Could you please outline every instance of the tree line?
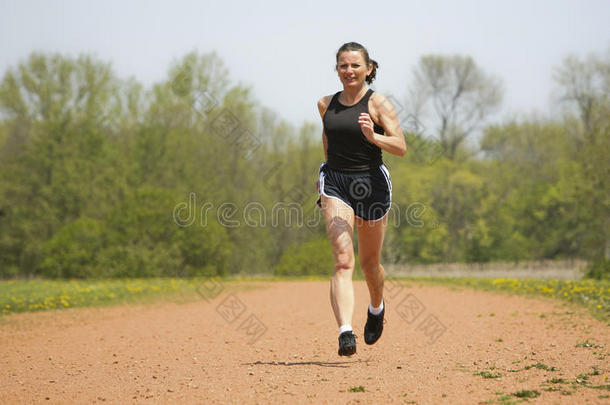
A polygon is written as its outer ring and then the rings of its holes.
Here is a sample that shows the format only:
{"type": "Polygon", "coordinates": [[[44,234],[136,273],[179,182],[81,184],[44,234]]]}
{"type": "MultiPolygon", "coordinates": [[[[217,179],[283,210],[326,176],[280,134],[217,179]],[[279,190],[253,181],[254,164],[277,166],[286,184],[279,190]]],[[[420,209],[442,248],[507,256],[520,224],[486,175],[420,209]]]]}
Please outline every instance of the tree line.
{"type": "MultiPolygon", "coordinates": [[[[166,79],[146,88],[134,78],[120,79],[108,64],[85,54],[74,58],[59,54],[32,53],[25,61],[5,71],[0,87],[0,277],[90,277],[213,276],[266,274],[289,275],[330,274],[333,259],[319,212],[315,206],[317,172],[323,157],[320,123],[311,121],[295,127],[252,98],[250,88],[230,82],[228,69],[215,53],[189,53],[169,67],[166,79]]],[[[408,151],[404,158],[383,154],[393,179],[393,205],[383,252],[384,263],[476,262],[584,258],[591,263],[591,274],[600,277],[609,274],[610,240],[610,99],[610,54],[567,58],[552,73],[556,86],[555,102],[561,113],[554,117],[534,115],[500,121],[492,119],[502,104],[503,81],[485,72],[468,56],[426,55],[420,60],[405,98],[391,97],[407,139],[408,151]]]]}

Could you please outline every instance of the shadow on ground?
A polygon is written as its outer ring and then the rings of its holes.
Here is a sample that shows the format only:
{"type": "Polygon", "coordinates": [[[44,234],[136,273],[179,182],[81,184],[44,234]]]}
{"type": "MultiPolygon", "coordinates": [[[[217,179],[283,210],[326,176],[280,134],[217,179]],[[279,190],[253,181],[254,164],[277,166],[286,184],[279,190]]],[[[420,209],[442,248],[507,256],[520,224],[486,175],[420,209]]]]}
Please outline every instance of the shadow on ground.
{"type": "Polygon", "coordinates": [[[300,366],[315,365],[323,367],[334,367],[347,368],[351,364],[355,364],[364,363],[368,365],[369,359],[365,360],[359,359],[358,360],[350,361],[324,362],[320,361],[288,362],[282,361],[271,361],[267,362],[259,361],[241,364],[250,366],[259,365],[287,366],[300,366]]]}

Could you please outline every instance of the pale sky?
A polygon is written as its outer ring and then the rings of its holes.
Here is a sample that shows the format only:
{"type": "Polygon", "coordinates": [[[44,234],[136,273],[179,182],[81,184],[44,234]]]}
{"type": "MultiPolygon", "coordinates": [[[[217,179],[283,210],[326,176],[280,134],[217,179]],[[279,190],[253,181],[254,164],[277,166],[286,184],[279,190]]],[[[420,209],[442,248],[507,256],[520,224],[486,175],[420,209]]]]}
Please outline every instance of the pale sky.
{"type": "Polygon", "coordinates": [[[405,98],[412,71],[421,56],[427,54],[469,54],[485,72],[496,75],[504,81],[505,95],[501,115],[505,117],[534,112],[549,114],[551,92],[553,88],[552,72],[569,53],[582,57],[591,52],[601,54],[610,50],[610,1],[596,0],[426,1],[301,1],[208,1],[50,0],[0,0],[0,74],[24,60],[32,51],[57,52],[73,56],[87,52],[111,64],[120,78],[134,77],[146,85],[165,79],[171,62],[193,50],[205,53],[215,50],[229,68],[231,80],[251,87],[256,100],[296,126],[300,126],[304,120],[320,123],[316,102],[321,96],[342,90],[334,68],[336,50],[345,42],[359,42],[367,47],[371,55],[380,65],[374,87],[383,94],[405,98]]]}

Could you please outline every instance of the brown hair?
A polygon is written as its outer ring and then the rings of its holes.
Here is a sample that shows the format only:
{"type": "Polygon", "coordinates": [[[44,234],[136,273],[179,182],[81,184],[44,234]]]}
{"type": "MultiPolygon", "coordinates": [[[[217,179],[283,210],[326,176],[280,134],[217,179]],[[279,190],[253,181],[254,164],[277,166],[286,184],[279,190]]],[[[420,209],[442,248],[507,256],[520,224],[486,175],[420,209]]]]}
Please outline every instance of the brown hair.
{"type": "Polygon", "coordinates": [[[350,51],[357,51],[361,52],[365,60],[367,67],[372,64],[373,68],[370,74],[366,76],[366,82],[370,85],[376,76],[376,71],[379,66],[377,62],[369,57],[368,52],[365,47],[358,43],[354,42],[349,42],[342,45],[337,52],[336,57],[336,61],[338,62],[339,55],[343,52],[350,51]]]}

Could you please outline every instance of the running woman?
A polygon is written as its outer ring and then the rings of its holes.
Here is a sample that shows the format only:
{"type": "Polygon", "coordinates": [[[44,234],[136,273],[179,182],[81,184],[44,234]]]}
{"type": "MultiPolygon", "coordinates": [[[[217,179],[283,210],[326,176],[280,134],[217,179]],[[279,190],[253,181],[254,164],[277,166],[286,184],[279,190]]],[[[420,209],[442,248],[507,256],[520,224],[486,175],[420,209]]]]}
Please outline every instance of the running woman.
{"type": "Polygon", "coordinates": [[[366,48],[353,41],[341,46],[336,55],[336,70],[343,89],[335,94],[323,97],[317,103],[323,125],[323,144],[326,161],[320,166],[318,184],[318,205],[323,213],[334,257],[334,269],[330,284],[330,300],[339,329],[339,355],[346,356],[356,353],[356,342],[352,327],[352,319],[354,307],[354,293],[352,279],[355,261],[353,244],[354,222],[358,233],[359,260],[366,279],[370,297],[364,334],[365,342],[370,345],[375,343],[382,334],[385,309],[383,297],[384,269],[379,261],[390,208],[392,187],[390,175],[382,160],[382,150],[402,157],[406,152],[406,143],[394,108],[387,98],[367,87],[375,79],[378,63],[370,58],[366,48]]]}

